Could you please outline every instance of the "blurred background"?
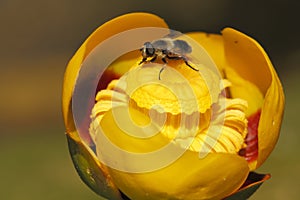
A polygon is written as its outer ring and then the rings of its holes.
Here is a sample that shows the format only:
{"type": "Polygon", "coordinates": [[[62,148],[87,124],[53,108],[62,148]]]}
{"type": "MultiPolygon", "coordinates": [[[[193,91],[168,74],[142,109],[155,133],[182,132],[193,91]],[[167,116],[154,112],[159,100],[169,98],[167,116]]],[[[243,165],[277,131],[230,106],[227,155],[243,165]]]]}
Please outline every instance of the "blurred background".
{"type": "Polygon", "coordinates": [[[55,0],[49,1],[27,0],[0,0],[0,113],[0,199],[7,200],[60,200],[64,199],[83,200],[95,200],[99,198],[81,182],[73,166],[68,152],[61,111],[61,93],[64,70],[70,58],[85,39],[94,29],[108,20],[125,13],[136,11],[145,11],[154,13],[164,18],[171,28],[182,32],[199,31],[218,33],[225,27],[229,26],[238,29],[259,41],[268,53],[282,81],[286,94],[286,110],[280,138],[276,148],[268,160],[258,171],[262,173],[272,173],[272,178],[264,184],[251,199],[259,200],[268,199],[278,200],[285,199],[298,199],[298,188],[300,177],[300,165],[299,148],[300,136],[297,125],[299,106],[300,59],[299,1],[288,0],[284,1],[275,0],[267,1],[210,0],[158,1],[114,0],[107,1],[103,0],[55,0]]]}

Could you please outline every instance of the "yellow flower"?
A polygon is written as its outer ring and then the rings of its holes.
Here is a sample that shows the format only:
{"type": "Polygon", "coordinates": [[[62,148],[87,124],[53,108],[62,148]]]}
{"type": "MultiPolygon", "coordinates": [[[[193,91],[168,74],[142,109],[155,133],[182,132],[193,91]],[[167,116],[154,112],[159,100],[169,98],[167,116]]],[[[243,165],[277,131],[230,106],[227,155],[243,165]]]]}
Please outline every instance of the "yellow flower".
{"type": "Polygon", "coordinates": [[[127,34],[132,34],[131,30],[140,33],[123,43],[143,44],[139,34],[155,30],[151,35],[155,38],[164,33],[168,28],[164,21],[155,15],[144,13],[132,13],[114,19],[99,27],[83,44],[71,60],[66,70],[63,89],[63,114],[70,151],[73,161],[80,176],[97,194],[110,199],[128,198],[133,199],[221,199],[238,194],[247,196],[269,177],[252,172],[264,162],[273,149],[278,138],[284,107],[284,95],[280,81],[266,53],[256,41],[240,32],[227,27],[222,31],[222,35],[197,32],[178,36],[192,46],[191,59],[186,60],[179,56],[176,60],[168,59],[168,67],[159,59],[142,63],[141,52],[135,48],[114,60],[113,54],[124,52],[118,39],[127,34]],[[112,49],[109,44],[115,45],[112,49]]]}

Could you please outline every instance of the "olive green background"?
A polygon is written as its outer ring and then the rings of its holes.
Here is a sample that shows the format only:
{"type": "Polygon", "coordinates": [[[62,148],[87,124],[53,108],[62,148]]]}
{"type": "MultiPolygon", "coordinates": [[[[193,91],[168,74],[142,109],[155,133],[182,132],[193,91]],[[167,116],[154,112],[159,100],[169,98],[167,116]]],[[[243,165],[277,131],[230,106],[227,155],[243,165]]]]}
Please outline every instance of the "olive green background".
{"type": "Polygon", "coordinates": [[[255,1],[223,0],[184,0],[180,1],[158,0],[147,1],[137,0],[87,0],[83,1],[75,0],[55,0],[49,1],[27,0],[0,0],[0,151],[0,199],[7,200],[61,200],[65,199],[82,200],[93,200],[100,199],[81,182],[71,162],[68,152],[61,112],[61,92],[64,69],[69,59],[89,34],[97,27],[109,19],[122,14],[135,11],[147,11],[157,14],[166,20],[172,29],[184,32],[193,31],[202,31],[218,33],[225,27],[230,26],[248,34],[259,41],[268,53],[282,81],[286,94],[286,110],[280,138],[275,150],[264,165],[257,172],[272,173],[272,178],[264,184],[252,198],[257,200],[270,199],[276,200],[287,199],[297,199],[299,193],[300,167],[300,149],[299,118],[299,79],[300,47],[299,34],[299,1],[255,1]]]}

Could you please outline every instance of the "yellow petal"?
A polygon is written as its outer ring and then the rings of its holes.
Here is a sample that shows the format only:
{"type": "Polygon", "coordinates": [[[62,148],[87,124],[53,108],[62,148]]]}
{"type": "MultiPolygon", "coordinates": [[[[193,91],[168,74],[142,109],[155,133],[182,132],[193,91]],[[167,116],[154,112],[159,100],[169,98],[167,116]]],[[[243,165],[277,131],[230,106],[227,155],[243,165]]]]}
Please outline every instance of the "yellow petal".
{"type": "Polygon", "coordinates": [[[226,66],[226,64],[224,54],[224,50],[223,39],[221,35],[217,34],[211,34],[200,32],[193,32],[185,34],[190,37],[199,43],[208,53],[219,69],[222,74],[223,70],[226,66]]]}
{"type": "MultiPolygon", "coordinates": [[[[108,173],[105,169],[105,166],[101,165],[95,155],[91,150],[79,136],[78,130],[76,130],[73,117],[72,108],[72,97],[77,78],[81,65],[88,54],[100,43],[111,36],[120,32],[130,29],[144,27],[160,27],[167,28],[166,23],[160,18],[154,15],[145,13],[133,13],[118,17],[108,22],[101,26],[91,34],[78,50],[70,61],[66,69],[64,77],[62,100],[62,108],[65,126],[69,141],[74,141],[79,147],[78,151],[75,147],[69,147],[75,165],[78,170],[78,173],[83,177],[82,179],[95,191],[100,195],[109,193],[110,191],[118,193],[118,190],[110,179],[108,173]],[[88,171],[83,166],[89,166],[88,171]],[[95,174],[90,174],[91,173],[97,173],[95,174]]],[[[118,59],[118,61],[128,60],[132,60],[132,56],[136,56],[135,52],[131,52],[118,59]]],[[[112,193],[111,197],[115,199],[112,193]]],[[[111,70],[115,70],[113,66],[111,70]]],[[[89,118],[89,115],[85,116],[89,118]]]]}
{"type": "Polygon", "coordinates": [[[256,168],[260,166],[265,160],[269,155],[273,149],[278,139],[280,129],[283,116],[284,108],[284,103],[285,99],[282,87],[279,79],[276,74],[274,69],[271,70],[272,76],[272,81],[270,86],[265,96],[264,104],[262,110],[261,117],[258,129],[258,137],[259,151],[257,167],[256,168]]]}
{"type": "Polygon", "coordinates": [[[242,185],[246,178],[249,170],[246,162],[240,157],[230,154],[211,154],[203,159],[198,159],[198,154],[194,152],[186,152],[183,156],[171,165],[158,171],[140,174],[136,173],[127,173],[112,169],[110,171],[112,178],[118,187],[128,196],[133,200],[144,199],[171,199],[202,200],[200,199],[218,200],[224,198],[237,190],[242,185]]]}
{"type": "Polygon", "coordinates": [[[284,108],[284,95],[282,86],[274,68],[269,58],[261,46],[253,39],[231,28],[227,28],[222,31],[224,39],[225,55],[230,66],[244,79],[256,85],[264,95],[264,101],[262,107],[262,111],[258,129],[258,143],[259,153],[256,168],[262,164],[272,151],[278,139],[284,108]]]}
{"type": "Polygon", "coordinates": [[[225,28],[222,33],[224,40],[225,56],[226,60],[231,68],[235,70],[242,78],[256,85],[260,89],[263,94],[265,94],[271,82],[272,76],[271,78],[270,68],[274,69],[273,68],[271,63],[266,54],[260,45],[253,39],[240,32],[230,28],[225,28]]]}
{"type": "MultiPolygon", "coordinates": [[[[186,34],[195,40],[202,46],[205,48],[219,69],[223,77],[227,78],[232,83],[230,87],[230,95],[234,98],[240,98],[246,100],[248,103],[248,109],[245,114],[248,116],[253,113],[257,111],[262,106],[263,100],[263,95],[256,85],[247,78],[241,77],[240,72],[241,71],[245,73],[246,69],[242,69],[250,66],[238,63],[237,62],[238,66],[236,66],[236,63],[231,61],[232,58],[228,56],[235,56],[227,53],[228,48],[223,46],[227,43],[228,38],[224,36],[217,34],[210,34],[198,32],[194,32],[186,34]]],[[[244,59],[236,58],[239,60],[243,60],[244,59]]],[[[249,64],[251,67],[251,62],[249,64]]],[[[252,68],[248,68],[251,70],[252,68]]]]}
{"type": "Polygon", "coordinates": [[[253,83],[249,81],[244,79],[233,69],[229,67],[224,70],[226,74],[226,76],[230,81],[232,85],[230,87],[230,95],[235,98],[240,98],[247,101],[248,105],[248,109],[245,112],[248,117],[252,114],[254,113],[262,107],[264,98],[262,93],[258,87],[253,83]]]}
{"type": "MultiPolygon", "coordinates": [[[[124,132],[116,122],[112,111],[108,111],[101,120],[102,129],[105,135],[120,149],[125,151],[117,155],[114,151],[104,153],[108,148],[99,147],[98,152],[100,159],[105,161],[105,163],[110,162],[106,159],[113,159],[109,165],[115,163],[122,169],[127,170],[131,172],[122,171],[111,168],[109,170],[111,177],[118,188],[132,199],[213,199],[220,199],[236,191],[243,183],[247,177],[249,170],[247,162],[242,157],[232,154],[226,154],[218,153],[210,154],[200,160],[199,153],[195,152],[187,151],[178,159],[169,165],[156,171],[152,171],[138,174],[138,170],[146,166],[155,166],[156,163],[163,162],[163,155],[159,155],[156,159],[150,160],[146,159],[147,155],[143,154],[143,157],[134,161],[131,158],[131,153],[152,153],[166,145],[168,140],[162,135],[156,135],[152,137],[142,139],[138,138],[130,137],[127,132],[124,132]],[[137,170],[137,173],[132,173],[132,169],[137,170]]],[[[137,124],[144,125],[148,123],[147,117],[139,111],[132,111],[131,119],[137,124]]],[[[130,125],[126,122],[127,130],[131,129],[135,125],[130,125]]],[[[98,138],[98,142],[104,146],[103,138],[98,138]]],[[[116,108],[119,114],[121,109],[126,109],[128,108],[116,108]]],[[[141,130],[139,135],[144,135],[141,130]]]]}
{"type": "Polygon", "coordinates": [[[234,97],[242,98],[248,101],[249,108],[248,115],[256,111],[261,105],[262,109],[261,119],[259,125],[259,155],[256,168],[260,166],[264,160],[268,157],[277,141],[284,108],[284,93],[279,79],[267,55],[259,44],[251,38],[231,28],[227,28],[222,31],[223,36],[214,34],[198,33],[189,33],[188,35],[201,44],[208,52],[223,73],[234,85],[231,89],[234,97]],[[242,88],[247,88],[243,92],[242,88]]]}
{"type": "Polygon", "coordinates": [[[143,27],[158,27],[167,28],[166,23],[160,18],[155,15],[146,13],[131,13],[116,18],[106,23],[101,26],[91,34],[78,50],[70,61],[66,69],[64,77],[62,107],[64,120],[68,134],[76,129],[74,123],[71,107],[71,101],[75,83],[79,71],[82,63],[86,56],[100,43],[106,39],[118,33],[131,29],[143,27]]]}

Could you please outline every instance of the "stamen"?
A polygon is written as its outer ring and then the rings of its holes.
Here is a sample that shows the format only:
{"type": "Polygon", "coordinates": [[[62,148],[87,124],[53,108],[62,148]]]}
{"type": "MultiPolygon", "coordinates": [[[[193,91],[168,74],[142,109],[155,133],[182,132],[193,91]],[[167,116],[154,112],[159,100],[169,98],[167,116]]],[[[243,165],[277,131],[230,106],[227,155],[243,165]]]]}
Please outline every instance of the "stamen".
{"type": "Polygon", "coordinates": [[[245,156],[247,159],[255,151],[250,151],[252,144],[251,134],[248,133],[245,145],[245,140],[247,133],[247,121],[245,113],[248,106],[246,101],[237,98],[233,99],[228,97],[223,96],[222,91],[231,85],[227,79],[219,80],[209,71],[205,72],[210,79],[208,80],[202,78],[200,73],[196,72],[185,67],[178,66],[178,69],[183,76],[181,76],[173,69],[165,68],[163,76],[168,76],[169,78],[160,80],[158,85],[157,74],[161,69],[161,65],[150,64],[150,67],[137,67],[117,80],[113,80],[105,90],[99,91],[96,97],[96,102],[91,115],[92,121],[90,131],[93,139],[95,136],[95,130],[97,125],[107,111],[113,108],[113,106],[127,106],[140,111],[146,115],[150,115],[152,122],[157,124],[161,128],[159,132],[172,142],[183,148],[198,152],[220,152],[237,154],[242,152],[241,149],[245,149],[245,156]],[[219,82],[220,88],[214,85],[219,82]],[[213,86],[206,85],[213,84],[213,86]]]}

